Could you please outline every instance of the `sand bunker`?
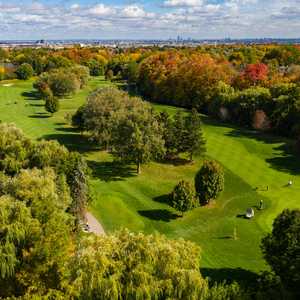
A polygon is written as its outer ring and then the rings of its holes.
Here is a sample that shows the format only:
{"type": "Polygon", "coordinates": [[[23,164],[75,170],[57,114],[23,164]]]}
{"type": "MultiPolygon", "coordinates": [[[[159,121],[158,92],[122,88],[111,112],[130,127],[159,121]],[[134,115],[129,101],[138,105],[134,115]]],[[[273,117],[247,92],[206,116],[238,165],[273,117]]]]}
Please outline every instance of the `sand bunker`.
{"type": "Polygon", "coordinates": [[[10,87],[14,85],[11,83],[7,83],[9,84],[3,84],[2,86],[6,87],[10,87]]]}

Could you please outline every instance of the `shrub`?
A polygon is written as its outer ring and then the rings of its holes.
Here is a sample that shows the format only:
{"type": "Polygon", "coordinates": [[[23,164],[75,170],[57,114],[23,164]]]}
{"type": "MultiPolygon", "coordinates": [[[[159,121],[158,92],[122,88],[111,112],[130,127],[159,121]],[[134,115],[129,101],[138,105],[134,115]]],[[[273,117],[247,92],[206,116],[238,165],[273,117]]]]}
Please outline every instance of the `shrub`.
{"type": "Polygon", "coordinates": [[[195,180],[195,188],[198,195],[202,204],[208,204],[211,199],[216,199],[218,195],[224,188],[224,172],[222,166],[217,162],[213,160],[208,161],[204,161],[203,166],[196,175],[195,180]]]}
{"type": "Polygon", "coordinates": [[[198,206],[198,202],[196,198],[195,192],[192,186],[189,182],[182,180],[175,187],[173,191],[170,196],[171,204],[174,208],[183,213],[184,212],[192,209],[198,206]]]}
{"type": "Polygon", "coordinates": [[[71,120],[72,126],[76,127],[81,130],[84,130],[85,126],[84,117],[85,105],[81,105],[83,106],[80,106],[73,116],[71,116],[71,120]]]}
{"type": "Polygon", "coordinates": [[[33,76],[34,71],[31,65],[26,63],[24,63],[18,67],[15,73],[16,73],[17,77],[22,80],[26,80],[33,76]]]}
{"type": "Polygon", "coordinates": [[[58,111],[59,109],[59,100],[55,97],[51,96],[53,97],[47,97],[45,103],[45,107],[46,111],[50,112],[52,114],[58,111]]]}

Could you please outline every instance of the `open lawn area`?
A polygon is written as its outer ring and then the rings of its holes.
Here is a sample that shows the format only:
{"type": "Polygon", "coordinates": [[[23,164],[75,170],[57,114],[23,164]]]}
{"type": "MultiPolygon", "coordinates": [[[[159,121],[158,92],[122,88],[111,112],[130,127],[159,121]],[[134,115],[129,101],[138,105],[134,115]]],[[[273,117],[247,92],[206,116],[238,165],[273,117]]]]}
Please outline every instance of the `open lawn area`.
{"type": "MultiPolygon", "coordinates": [[[[91,79],[88,86],[73,97],[61,100],[61,110],[53,116],[45,112],[42,101],[37,99],[32,87],[32,81],[21,82],[17,81],[0,83],[0,121],[5,122],[15,122],[29,137],[36,138],[56,139],[72,150],[77,150],[85,155],[92,170],[91,187],[93,198],[90,208],[93,213],[101,222],[106,232],[111,232],[125,226],[133,231],[143,231],[149,233],[158,231],[172,238],[183,238],[192,240],[202,247],[202,265],[205,274],[220,278],[224,275],[233,277],[248,276],[247,270],[257,272],[266,268],[259,247],[261,238],[271,229],[273,219],[285,208],[300,208],[300,161],[290,152],[289,141],[279,138],[218,123],[206,117],[203,117],[208,156],[221,162],[226,170],[225,189],[217,201],[208,207],[201,207],[187,213],[183,217],[167,204],[167,195],[181,179],[193,181],[195,174],[201,166],[201,159],[196,159],[194,164],[170,163],[151,163],[142,167],[142,175],[136,176],[134,168],[113,163],[111,156],[104,152],[97,151],[77,132],[66,123],[65,115],[72,113],[83,103],[89,92],[95,88],[108,84],[101,78],[91,79]],[[248,207],[254,207],[255,217],[251,220],[244,219],[243,215],[248,207]],[[261,211],[256,208],[263,198],[265,209],[261,211]],[[287,187],[288,180],[294,181],[293,186],[287,187]],[[235,228],[237,235],[237,240],[232,238],[235,228]]],[[[175,112],[176,108],[155,105],[155,109],[175,112]]]]}

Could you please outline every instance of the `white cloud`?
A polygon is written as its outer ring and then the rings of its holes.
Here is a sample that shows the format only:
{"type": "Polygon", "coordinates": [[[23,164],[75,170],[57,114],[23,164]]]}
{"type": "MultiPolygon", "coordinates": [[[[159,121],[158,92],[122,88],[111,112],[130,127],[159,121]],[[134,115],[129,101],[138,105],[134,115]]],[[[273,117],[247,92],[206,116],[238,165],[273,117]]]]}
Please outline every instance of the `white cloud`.
{"type": "Polygon", "coordinates": [[[167,7],[191,7],[200,6],[204,3],[203,2],[202,0],[167,0],[165,1],[164,2],[164,6],[167,7]]]}
{"type": "Polygon", "coordinates": [[[101,3],[94,6],[89,9],[88,10],[89,13],[95,15],[100,16],[104,16],[109,15],[114,13],[114,9],[112,7],[104,5],[104,4],[101,3]]]}
{"type": "Polygon", "coordinates": [[[126,7],[122,10],[122,16],[130,18],[142,18],[147,16],[146,12],[140,7],[135,5],[131,5],[126,7]]]}
{"type": "Polygon", "coordinates": [[[80,5],[76,3],[75,3],[71,5],[70,8],[72,10],[76,10],[80,9],[80,5]]]}
{"type": "Polygon", "coordinates": [[[77,0],[78,3],[62,6],[51,4],[44,4],[34,1],[29,4],[5,4],[0,1],[0,39],[53,38],[126,38],[168,38],[179,34],[199,38],[246,37],[265,37],[269,36],[292,37],[299,35],[300,29],[300,0],[225,0],[221,2],[210,0],[164,0],[163,7],[157,6],[155,10],[141,4],[121,5],[106,4],[100,3],[93,5],[85,4],[77,0]]]}

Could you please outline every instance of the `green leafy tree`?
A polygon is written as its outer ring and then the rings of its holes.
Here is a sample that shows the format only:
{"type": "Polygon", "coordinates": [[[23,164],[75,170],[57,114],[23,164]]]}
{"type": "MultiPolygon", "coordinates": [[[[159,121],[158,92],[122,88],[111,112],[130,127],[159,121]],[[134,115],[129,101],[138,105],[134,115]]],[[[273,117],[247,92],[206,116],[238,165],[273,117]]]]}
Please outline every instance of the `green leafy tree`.
{"type": "Polygon", "coordinates": [[[0,164],[0,170],[5,172],[6,174],[13,175],[17,173],[22,169],[28,167],[30,161],[29,159],[32,147],[32,143],[29,139],[24,136],[23,132],[19,129],[13,124],[0,123],[0,151],[1,155],[0,164]]]}
{"type": "Polygon", "coordinates": [[[90,75],[93,76],[100,76],[104,75],[104,65],[100,62],[95,59],[90,59],[92,60],[88,61],[87,65],[89,69],[90,75]]]}
{"type": "Polygon", "coordinates": [[[24,63],[18,67],[16,71],[16,72],[18,79],[26,80],[33,76],[34,71],[31,65],[27,63],[24,63]]]}
{"type": "Polygon", "coordinates": [[[82,131],[86,128],[85,125],[85,121],[84,114],[86,106],[87,105],[83,105],[78,108],[78,109],[72,117],[71,122],[72,122],[72,126],[76,127],[82,131]]]}
{"type": "Polygon", "coordinates": [[[189,210],[191,210],[198,206],[198,203],[193,186],[188,182],[181,180],[175,187],[170,196],[170,201],[172,206],[179,211],[183,213],[189,210]]]}
{"type": "Polygon", "coordinates": [[[184,141],[185,149],[189,154],[191,162],[192,161],[195,154],[202,155],[206,152],[206,142],[203,136],[203,134],[201,120],[200,116],[196,109],[192,109],[192,111],[188,116],[186,119],[186,135],[184,141]]]}
{"type": "Polygon", "coordinates": [[[274,219],[272,232],[262,239],[261,247],[264,257],[276,275],[280,277],[285,287],[299,294],[300,276],[300,209],[292,210],[286,209],[274,219]]]}
{"type": "Polygon", "coordinates": [[[87,67],[79,65],[75,65],[77,66],[74,66],[68,70],[71,73],[75,75],[80,84],[80,89],[84,88],[87,84],[89,80],[90,76],[89,75],[89,70],[87,67]]]}
{"type": "Polygon", "coordinates": [[[101,299],[203,299],[208,289],[207,282],[202,277],[199,271],[199,261],[200,251],[199,247],[190,242],[182,240],[170,240],[159,234],[153,235],[135,234],[125,230],[117,233],[113,236],[101,237],[97,239],[91,237],[83,240],[82,243],[69,267],[72,271],[70,292],[71,298],[84,299],[92,299],[96,297],[101,299]]]}
{"type": "Polygon", "coordinates": [[[125,93],[113,87],[109,87],[96,90],[90,94],[84,107],[80,107],[74,117],[74,119],[81,115],[80,119],[81,125],[80,123],[81,128],[85,128],[88,132],[91,140],[97,144],[107,149],[111,146],[112,140],[112,134],[114,129],[118,124],[121,118],[123,118],[126,113],[129,100],[129,96],[125,93]]]}
{"type": "Polygon", "coordinates": [[[47,168],[43,170],[23,170],[12,178],[5,179],[1,177],[1,189],[4,194],[0,199],[0,242],[0,273],[0,297],[21,296],[30,291],[39,291],[42,295],[53,289],[58,289],[63,278],[63,270],[71,240],[73,217],[65,212],[71,201],[69,190],[64,176],[59,176],[51,169],[47,168]]]}
{"type": "Polygon", "coordinates": [[[166,154],[166,158],[172,158],[177,155],[177,139],[175,135],[175,129],[174,131],[175,126],[173,118],[165,111],[157,115],[156,117],[161,127],[162,137],[165,143],[166,154]]]}
{"type": "Polygon", "coordinates": [[[52,114],[58,111],[59,109],[59,100],[55,97],[47,97],[45,101],[45,107],[46,111],[51,113],[52,114]]]}
{"type": "Polygon", "coordinates": [[[160,127],[150,105],[138,98],[131,98],[131,108],[127,114],[120,121],[114,132],[113,139],[113,155],[122,161],[136,164],[138,174],[141,172],[140,168],[141,164],[146,163],[154,159],[161,158],[165,151],[160,127]]]}
{"type": "MultiPolygon", "coordinates": [[[[30,212],[30,208],[26,207],[25,203],[16,200],[10,196],[2,196],[0,199],[0,233],[1,231],[0,240],[0,281],[10,278],[14,275],[16,270],[21,263],[21,259],[18,255],[17,248],[21,249],[24,242],[31,234],[34,235],[36,231],[36,221],[32,219],[30,212]]],[[[1,178],[2,183],[3,185],[3,178],[1,178]]],[[[1,290],[0,295],[1,297],[1,290]]]]}
{"type": "Polygon", "coordinates": [[[44,73],[39,76],[38,80],[34,83],[34,87],[38,90],[41,95],[43,96],[45,89],[49,88],[54,96],[60,98],[73,94],[83,85],[84,75],[80,75],[75,72],[81,72],[81,70],[77,68],[76,71],[69,69],[62,69],[54,70],[48,73],[44,73]]]}
{"type": "Polygon", "coordinates": [[[213,160],[205,160],[203,165],[199,171],[196,175],[195,180],[195,188],[200,198],[200,202],[204,204],[208,204],[212,199],[216,199],[219,194],[224,188],[224,172],[222,166],[217,162],[213,160]]]}

